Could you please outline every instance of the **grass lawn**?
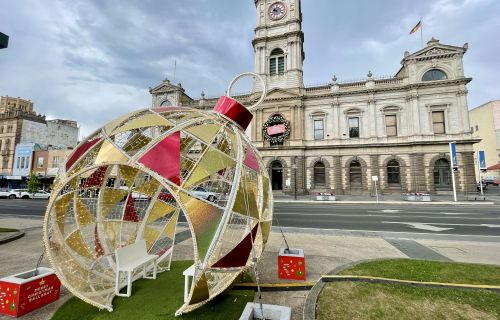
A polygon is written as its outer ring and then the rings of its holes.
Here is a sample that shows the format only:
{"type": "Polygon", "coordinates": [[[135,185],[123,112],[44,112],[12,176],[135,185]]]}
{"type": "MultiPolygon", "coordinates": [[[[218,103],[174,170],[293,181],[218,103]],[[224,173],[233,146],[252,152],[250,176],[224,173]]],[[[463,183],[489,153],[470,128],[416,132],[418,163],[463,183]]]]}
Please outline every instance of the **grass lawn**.
{"type": "Polygon", "coordinates": [[[495,285],[500,285],[500,267],[492,265],[470,264],[419,260],[401,259],[393,259],[391,260],[383,260],[364,263],[345,270],[340,273],[342,275],[356,275],[381,277],[404,280],[453,283],[495,285]]]}
{"type": "Polygon", "coordinates": [[[15,229],[5,228],[0,227],[0,233],[9,232],[16,232],[19,230],[15,229]]]}
{"type": "MultiPolygon", "coordinates": [[[[335,282],[326,284],[319,297],[316,309],[317,319],[491,319],[500,319],[500,294],[484,290],[473,290],[421,287],[393,284],[376,284],[360,282],[335,282]]],[[[340,273],[346,275],[355,275],[372,276],[406,280],[458,283],[500,285],[500,267],[484,265],[411,260],[386,260],[364,263],[346,270],[340,273]]]]}
{"type": "Polygon", "coordinates": [[[61,306],[51,319],[54,320],[95,320],[114,319],[118,320],[137,319],[160,319],[164,320],[173,319],[219,319],[230,320],[239,318],[247,302],[253,301],[254,291],[229,291],[215,299],[201,308],[181,317],[175,317],[174,313],[183,303],[183,292],[184,280],[183,271],[192,265],[192,261],[173,261],[170,272],[159,273],[156,280],[141,279],[133,283],[131,298],[116,297],[113,301],[114,311],[110,312],[93,307],[74,297],[61,306]]]}

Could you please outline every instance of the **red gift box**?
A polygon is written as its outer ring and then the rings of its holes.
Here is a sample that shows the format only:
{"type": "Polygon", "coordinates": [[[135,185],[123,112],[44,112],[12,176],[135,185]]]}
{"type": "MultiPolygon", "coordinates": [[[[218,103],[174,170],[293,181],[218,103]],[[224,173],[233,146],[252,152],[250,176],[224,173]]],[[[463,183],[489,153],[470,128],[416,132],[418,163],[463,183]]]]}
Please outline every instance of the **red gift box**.
{"type": "Polygon", "coordinates": [[[301,280],[305,280],[306,276],[305,259],[303,249],[288,249],[284,248],[279,251],[278,257],[278,278],[282,279],[301,280]]]}
{"type": "Polygon", "coordinates": [[[52,269],[39,267],[36,271],[32,270],[0,279],[0,314],[16,317],[23,315],[59,299],[60,293],[60,282],[52,269]]]}

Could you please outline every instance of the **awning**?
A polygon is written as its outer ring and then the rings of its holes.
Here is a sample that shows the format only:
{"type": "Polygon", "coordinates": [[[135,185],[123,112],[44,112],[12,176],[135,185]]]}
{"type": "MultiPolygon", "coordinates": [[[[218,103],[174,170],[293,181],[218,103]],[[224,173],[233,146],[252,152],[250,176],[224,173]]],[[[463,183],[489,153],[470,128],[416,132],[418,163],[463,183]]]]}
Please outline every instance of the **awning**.
{"type": "Polygon", "coordinates": [[[500,163],[496,164],[487,168],[488,171],[500,171],[500,163]]]}

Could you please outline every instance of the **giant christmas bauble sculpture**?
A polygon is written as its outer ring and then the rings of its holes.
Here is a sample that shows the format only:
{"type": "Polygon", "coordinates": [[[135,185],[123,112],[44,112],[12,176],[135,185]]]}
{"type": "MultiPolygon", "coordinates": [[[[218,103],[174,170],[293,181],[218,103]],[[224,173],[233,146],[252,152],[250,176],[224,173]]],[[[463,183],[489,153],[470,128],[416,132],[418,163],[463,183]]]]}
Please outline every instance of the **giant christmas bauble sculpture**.
{"type": "MultiPolygon", "coordinates": [[[[111,310],[114,296],[116,264],[115,249],[142,239],[146,241],[148,253],[158,255],[160,266],[165,270],[169,270],[179,216],[184,216],[192,236],[195,273],[187,301],[178,309],[177,314],[188,312],[204,304],[228,288],[238,276],[260,257],[269,234],[272,220],[272,203],[269,178],[261,158],[243,131],[250,122],[252,114],[238,102],[228,97],[222,97],[212,111],[181,107],[162,107],[132,112],[109,123],[81,142],[66,160],[57,177],[47,209],[43,233],[46,250],[50,261],[62,283],[77,297],[97,307],[111,310]]],[[[141,274],[139,269],[134,278],[139,278],[141,274]]],[[[184,288],[177,288],[181,294],[184,288]]]]}

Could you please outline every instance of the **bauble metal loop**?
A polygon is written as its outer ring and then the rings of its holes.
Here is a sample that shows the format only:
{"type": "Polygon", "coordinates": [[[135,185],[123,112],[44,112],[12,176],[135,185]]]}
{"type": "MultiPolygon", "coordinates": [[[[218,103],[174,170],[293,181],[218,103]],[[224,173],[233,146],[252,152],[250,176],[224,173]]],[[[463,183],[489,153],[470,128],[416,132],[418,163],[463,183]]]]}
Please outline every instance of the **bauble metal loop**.
{"type": "Polygon", "coordinates": [[[251,110],[262,104],[267,94],[267,88],[266,83],[262,77],[258,74],[251,72],[245,72],[238,75],[231,81],[227,90],[226,95],[227,96],[231,98],[231,92],[232,88],[237,81],[242,78],[246,76],[251,76],[255,78],[258,78],[262,84],[262,95],[260,99],[253,105],[246,109],[251,110]]]}

